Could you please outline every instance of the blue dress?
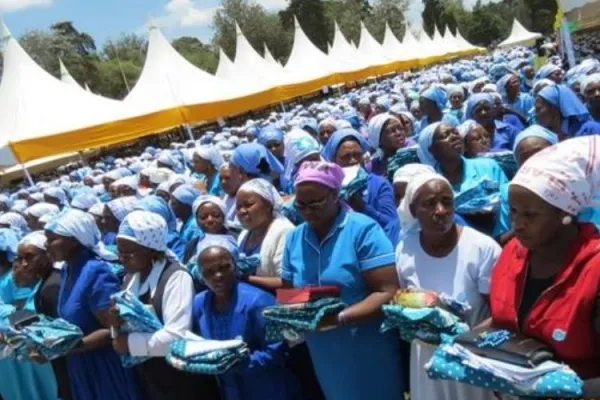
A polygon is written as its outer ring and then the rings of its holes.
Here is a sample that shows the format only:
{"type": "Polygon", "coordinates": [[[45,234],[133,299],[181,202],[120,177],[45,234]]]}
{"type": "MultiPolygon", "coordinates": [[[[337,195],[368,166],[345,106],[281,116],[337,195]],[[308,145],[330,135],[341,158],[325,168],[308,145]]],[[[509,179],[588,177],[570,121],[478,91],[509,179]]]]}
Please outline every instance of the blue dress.
{"type": "MultiPolygon", "coordinates": [[[[40,364],[30,361],[19,361],[12,359],[0,359],[0,396],[6,400],[56,400],[58,397],[58,389],[54,373],[50,363],[40,364]]],[[[0,278],[0,302],[7,304],[14,304],[14,301],[25,300],[24,309],[35,311],[34,296],[37,289],[25,288],[17,288],[14,284],[12,277],[12,273],[10,271],[0,278]]]]}
{"type": "MultiPolygon", "coordinates": [[[[120,290],[120,283],[111,270],[110,265],[98,259],[88,250],[83,250],[74,265],[65,267],[61,271],[61,288],[59,296],[59,315],[67,321],[80,327],[85,336],[103,327],[95,316],[96,312],[108,309],[110,305],[110,296],[120,290]]],[[[99,349],[75,354],[67,357],[67,365],[73,398],[88,400],[136,400],[141,399],[136,382],[133,375],[133,371],[123,368],[119,357],[110,346],[99,349]]]]}
{"type": "Polygon", "coordinates": [[[188,219],[183,225],[179,233],[180,239],[184,247],[189,241],[201,235],[202,231],[198,226],[194,215],[191,215],[188,219]]]}
{"type": "Polygon", "coordinates": [[[533,97],[529,94],[521,92],[513,103],[508,103],[508,105],[515,109],[523,115],[527,115],[529,111],[534,105],[534,101],[533,97]]]}
{"type": "Polygon", "coordinates": [[[224,193],[221,187],[220,177],[219,177],[218,173],[215,173],[210,181],[207,181],[207,191],[209,195],[213,195],[221,198],[224,193]]]}
{"type": "Polygon", "coordinates": [[[184,258],[185,250],[185,245],[181,242],[180,237],[178,233],[174,231],[169,231],[167,239],[167,246],[178,258],[181,262],[184,258]]]}
{"type": "Polygon", "coordinates": [[[266,342],[265,321],[262,315],[263,308],[276,304],[272,295],[246,283],[239,282],[235,284],[232,302],[226,312],[218,312],[213,305],[215,295],[210,291],[204,291],[196,296],[193,303],[193,315],[194,331],[206,339],[226,340],[242,337],[252,352],[249,359],[218,377],[224,400],[299,400],[299,384],[286,366],[288,347],[284,342],[266,342]]]}
{"type": "Polygon", "coordinates": [[[496,130],[495,131],[492,143],[490,147],[490,151],[493,152],[508,150],[512,150],[515,139],[519,132],[515,127],[506,123],[497,120],[494,121],[496,130]]]}
{"type": "MultiPolygon", "coordinates": [[[[282,264],[282,279],[290,281],[296,289],[312,285],[336,285],[340,287],[342,300],[350,306],[368,297],[370,291],[362,273],[382,267],[394,265],[394,249],[379,225],[366,215],[341,209],[326,239],[321,242],[308,224],[303,223],[288,234],[282,264]]],[[[402,381],[400,344],[397,335],[391,332],[380,334],[381,320],[375,319],[371,321],[338,327],[328,331],[307,333],[306,340],[317,376],[327,400],[397,400],[403,398],[404,385],[402,381]]]]}
{"type": "Polygon", "coordinates": [[[591,119],[584,122],[576,125],[573,129],[574,132],[573,137],[587,136],[596,134],[600,134],[600,123],[591,119]]]}
{"type": "Polygon", "coordinates": [[[367,194],[366,194],[364,214],[374,219],[383,229],[395,248],[400,238],[400,223],[394,200],[393,188],[387,179],[373,174],[369,174],[368,179],[367,194]]]}

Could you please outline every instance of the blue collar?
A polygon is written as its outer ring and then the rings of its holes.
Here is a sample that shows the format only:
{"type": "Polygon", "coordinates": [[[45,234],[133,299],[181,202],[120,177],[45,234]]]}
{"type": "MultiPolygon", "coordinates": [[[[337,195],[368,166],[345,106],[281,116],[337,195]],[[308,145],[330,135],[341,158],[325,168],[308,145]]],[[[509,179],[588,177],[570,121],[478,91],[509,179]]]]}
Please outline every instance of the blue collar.
{"type": "Polygon", "coordinates": [[[350,212],[342,205],[328,233],[322,242],[318,244],[318,239],[316,234],[307,223],[307,228],[305,231],[305,235],[304,239],[313,247],[317,250],[326,242],[337,233],[337,231],[342,229],[345,225],[348,219],[350,212]]]}

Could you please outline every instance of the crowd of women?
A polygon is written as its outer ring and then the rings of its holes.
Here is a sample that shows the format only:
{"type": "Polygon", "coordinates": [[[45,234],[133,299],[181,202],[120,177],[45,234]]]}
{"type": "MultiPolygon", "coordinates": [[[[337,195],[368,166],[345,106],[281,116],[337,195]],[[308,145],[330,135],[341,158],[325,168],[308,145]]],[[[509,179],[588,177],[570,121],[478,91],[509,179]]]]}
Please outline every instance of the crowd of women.
{"type": "Polygon", "coordinates": [[[169,149],[146,148],[142,155],[121,160],[110,157],[56,179],[0,195],[0,302],[72,323],[83,331],[83,340],[65,355],[49,362],[33,350],[27,359],[0,358],[0,396],[5,400],[270,399],[399,400],[408,392],[413,400],[496,399],[495,394],[474,386],[429,379],[423,369],[435,347],[417,340],[406,345],[393,330],[381,334],[382,310],[399,288],[425,289],[445,294],[471,306],[465,321],[472,327],[488,324],[519,332],[545,343],[593,389],[594,378],[600,377],[600,264],[597,198],[600,180],[600,129],[600,62],[590,57],[566,72],[551,61],[536,72],[531,52],[520,47],[385,80],[330,99],[216,132],[204,132],[199,140],[171,144],[169,149]],[[323,321],[323,329],[308,333],[301,343],[271,342],[265,336],[264,308],[276,304],[276,289],[336,285],[347,308],[323,321]],[[215,341],[242,338],[252,352],[248,359],[217,377],[179,372],[164,362],[171,343],[192,333],[215,341]],[[126,289],[154,310],[164,327],[155,333],[121,333],[122,322],[111,295],[126,289]],[[494,182],[499,189],[499,203],[475,213],[459,213],[454,199],[481,181],[494,182]],[[359,170],[366,178],[365,188],[346,196],[349,175],[359,170]],[[509,153],[519,171],[507,172],[491,154],[509,153]],[[415,148],[418,159],[394,169],[399,152],[415,148]],[[150,358],[134,368],[123,368],[119,355],[150,358]]]}

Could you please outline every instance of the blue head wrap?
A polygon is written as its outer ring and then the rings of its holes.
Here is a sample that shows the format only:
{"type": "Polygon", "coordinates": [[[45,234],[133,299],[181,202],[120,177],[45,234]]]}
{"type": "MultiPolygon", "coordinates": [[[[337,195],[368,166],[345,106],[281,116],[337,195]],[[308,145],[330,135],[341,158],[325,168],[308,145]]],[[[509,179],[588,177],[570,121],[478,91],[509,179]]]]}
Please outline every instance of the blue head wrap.
{"type": "Polygon", "coordinates": [[[261,177],[270,181],[271,179],[271,171],[279,174],[283,174],[283,165],[277,160],[275,156],[262,145],[257,143],[247,143],[239,146],[235,149],[231,158],[231,163],[242,170],[245,173],[261,177]]]}
{"type": "Polygon", "coordinates": [[[71,202],[71,207],[80,209],[86,211],[92,206],[100,201],[96,195],[92,192],[85,191],[74,196],[73,200],[71,202]]]}
{"type": "Polygon", "coordinates": [[[6,253],[6,257],[9,262],[13,262],[17,255],[17,249],[19,241],[17,236],[15,232],[11,229],[7,228],[0,228],[0,251],[6,253]]]}
{"type": "Polygon", "coordinates": [[[167,225],[169,231],[177,231],[177,220],[175,215],[169,204],[162,198],[158,196],[153,195],[149,195],[140,200],[135,209],[140,210],[144,210],[160,215],[166,221],[167,225]]]}
{"type": "Polygon", "coordinates": [[[284,134],[282,130],[276,126],[271,124],[261,129],[258,138],[259,143],[266,146],[267,143],[271,141],[283,142],[284,134]]]}
{"type": "Polygon", "coordinates": [[[521,132],[516,136],[513,147],[513,153],[516,153],[517,148],[520,143],[524,140],[530,137],[538,137],[543,139],[553,145],[558,143],[558,136],[554,133],[547,129],[539,125],[532,125],[521,132]]]}
{"type": "Polygon", "coordinates": [[[440,122],[436,122],[428,125],[420,132],[418,139],[418,145],[417,154],[421,163],[432,166],[438,163],[437,162],[434,156],[430,153],[430,148],[433,142],[434,133],[437,128],[440,124],[440,122]]]}
{"type": "Polygon", "coordinates": [[[503,102],[507,102],[507,92],[506,87],[510,78],[514,75],[510,73],[505,75],[500,79],[498,80],[496,84],[496,88],[499,94],[501,95],[503,102]]]}
{"type": "Polygon", "coordinates": [[[202,194],[192,185],[188,184],[184,184],[180,186],[174,191],[173,190],[172,196],[182,203],[187,205],[192,206],[197,197],[198,197],[202,194]]]}
{"type": "Polygon", "coordinates": [[[231,235],[206,234],[204,238],[199,241],[196,249],[196,253],[198,256],[205,250],[212,247],[218,247],[227,250],[231,255],[235,263],[237,263],[239,256],[239,251],[238,246],[235,240],[231,235]]]}
{"type": "Polygon", "coordinates": [[[321,153],[323,157],[326,161],[335,162],[335,155],[340,145],[344,140],[348,138],[352,138],[356,140],[359,144],[364,153],[368,152],[369,146],[365,140],[358,132],[353,129],[349,128],[345,128],[337,131],[332,135],[324,148],[321,153]]]}
{"type": "Polygon", "coordinates": [[[560,110],[563,121],[560,128],[571,134],[575,132],[570,131],[569,119],[573,118],[579,121],[587,121],[590,117],[589,111],[573,91],[565,85],[554,85],[544,87],[537,95],[560,110]]]}
{"type": "Polygon", "coordinates": [[[440,111],[444,110],[448,101],[448,94],[444,88],[440,87],[431,87],[422,92],[421,96],[434,102],[440,111]]]}
{"type": "Polygon", "coordinates": [[[561,70],[561,68],[553,64],[547,64],[540,68],[535,77],[535,80],[544,79],[542,78],[547,78],[553,73],[556,71],[561,70]]]}
{"type": "Polygon", "coordinates": [[[352,128],[358,130],[361,126],[361,122],[360,117],[357,112],[353,110],[349,110],[349,111],[344,112],[343,118],[351,124],[352,128]]]}
{"type": "Polygon", "coordinates": [[[299,129],[305,129],[305,127],[311,128],[314,133],[318,133],[318,122],[316,118],[306,118],[302,120],[298,126],[299,129]]]}
{"type": "Polygon", "coordinates": [[[488,93],[478,93],[470,96],[468,100],[465,115],[465,119],[473,119],[473,112],[477,105],[483,102],[488,102],[492,105],[494,104],[494,100],[492,96],[488,93]]]}

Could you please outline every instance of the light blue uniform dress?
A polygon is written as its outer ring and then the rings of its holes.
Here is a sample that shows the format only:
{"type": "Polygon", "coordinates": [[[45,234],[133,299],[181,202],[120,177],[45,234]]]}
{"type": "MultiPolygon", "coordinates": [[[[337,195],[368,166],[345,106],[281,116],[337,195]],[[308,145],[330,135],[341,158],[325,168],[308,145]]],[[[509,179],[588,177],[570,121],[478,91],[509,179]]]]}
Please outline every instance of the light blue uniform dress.
{"type": "MultiPolygon", "coordinates": [[[[282,264],[282,279],[289,281],[297,288],[313,285],[336,285],[340,287],[342,300],[349,305],[360,302],[371,293],[362,274],[367,271],[394,264],[394,249],[382,228],[372,219],[362,214],[342,209],[322,244],[308,224],[303,223],[288,234],[282,264]]],[[[305,335],[317,377],[328,400],[398,400],[403,398],[403,387],[401,368],[401,356],[398,337],[394,333],[383,334],[379,331],[381,320],[377,319],[369,322],[343,326],[324,332],[313,332],[305,335]]]]}
{"type": "MultiPolygon", "coordinates": [[[[0,396],[5,400],[56,400],[58,397],[58,390],[55,376],[50,363],[44,364],[39,364],[32,361],[19,361],[12,359],[0,359],[0,396]]],[[[31,311],[35,311],[34,296],[38,288],[19,288],[14,285],[11,271],[0,278],[0,302],[7,304],[12,304],[16,301],[21,300],[26,300],[24,308],[31,311]]]]}

